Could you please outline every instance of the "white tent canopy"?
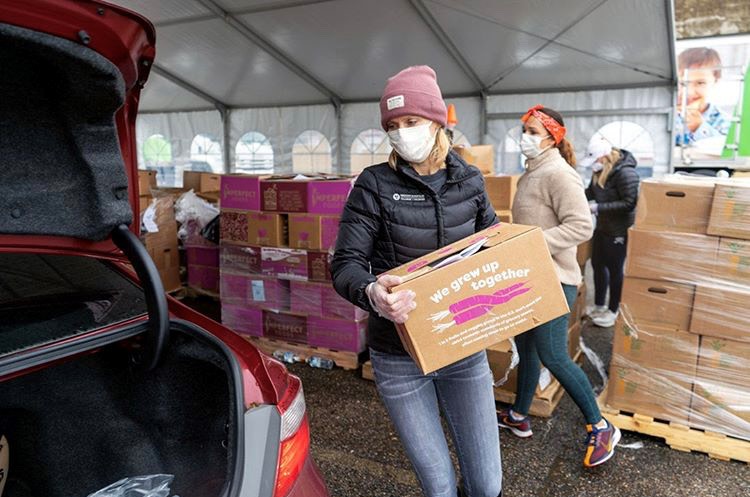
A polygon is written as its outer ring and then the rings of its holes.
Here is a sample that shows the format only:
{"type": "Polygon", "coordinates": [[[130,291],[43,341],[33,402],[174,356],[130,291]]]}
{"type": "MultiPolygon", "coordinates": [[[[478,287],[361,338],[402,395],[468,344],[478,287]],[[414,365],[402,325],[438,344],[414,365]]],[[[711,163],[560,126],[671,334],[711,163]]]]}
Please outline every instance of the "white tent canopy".
{"type": "Polygon", "coordinates": [[[517,154],[505,136],[528,106],[541,102],[564,113],[573,143],[581,149],[603,124],[625,121],[641,127],[651,140],[653,149],[641,155],[657,172],[668,169],[671,111],[675,78],[672,1],[627,0],[241,0],[115,0],[119,4],[147,16],[157,27],[157,59],[142,98],[138,130],[139,149],[150,136],[161,134],[170,145],[174,162],[196,160],[195,136],[210,137],[224,170],[253,170],[273,162],[277,171],[289,171],[297,157],[303,166],[317,167],[327,152],[332,170],[344,172],[388,152],[379,127],[377,102],[387,77],[408,65],[427,64],[434,68],[447,102],[457,104],[460,131],[470,143],[488,142],[497,145],[497,171],[514,172],[517,154]]]}

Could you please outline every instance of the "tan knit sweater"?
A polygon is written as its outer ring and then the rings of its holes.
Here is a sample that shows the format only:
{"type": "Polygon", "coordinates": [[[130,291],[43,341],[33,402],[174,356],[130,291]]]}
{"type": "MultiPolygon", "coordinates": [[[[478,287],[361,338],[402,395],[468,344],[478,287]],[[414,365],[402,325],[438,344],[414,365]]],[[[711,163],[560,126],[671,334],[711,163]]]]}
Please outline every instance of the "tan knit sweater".
{"type": "Polygon", "coordinates": [[[578,285],[582,278],[576,256],[578,245],[591,238],[593,231],[592,220],[582,181],[578,174],[562,157],[557,148],[551,148],[535,158],[526,161],[527,170],[518,181],[517,191],[513,202],[512,211],[514,223],[538,226],[542,228],[549,249],[555,263],[560,281],[565,284],[578,285]]]}

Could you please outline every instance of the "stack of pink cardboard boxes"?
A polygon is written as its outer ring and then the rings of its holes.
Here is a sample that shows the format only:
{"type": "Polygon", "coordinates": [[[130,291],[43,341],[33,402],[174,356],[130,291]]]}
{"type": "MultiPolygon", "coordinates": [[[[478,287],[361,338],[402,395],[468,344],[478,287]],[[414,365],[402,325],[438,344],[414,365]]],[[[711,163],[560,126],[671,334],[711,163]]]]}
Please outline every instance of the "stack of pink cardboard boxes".
{"type": "Polygon", "coordinates": [[[220,289],[219,260],[219,245],[211,242],[202,236],[199,229],[194,222],[188,222],[188,235],[184,242],[187,260],[187,272],[188,286],[196,290],[212,294],[218,294],[220,289]]]}
{"type": "Polygon", "coordinates": [[[327,177],[301,179],[239,175],[226,175],[221,180],[221,235],[220,258],[222,321],[239,333],[349,352],[361,352],[365,346],[366,313],[337,295],[331,284],[328,264],[329,252],[335,243],[340,215],[352,184],[351,178],[327,177]]]}

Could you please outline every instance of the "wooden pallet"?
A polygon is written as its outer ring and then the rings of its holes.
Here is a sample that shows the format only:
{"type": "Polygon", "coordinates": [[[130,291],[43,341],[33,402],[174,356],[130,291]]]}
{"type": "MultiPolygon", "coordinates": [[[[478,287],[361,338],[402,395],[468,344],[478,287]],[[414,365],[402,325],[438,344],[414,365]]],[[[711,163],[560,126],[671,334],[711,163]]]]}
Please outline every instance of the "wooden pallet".
{"type": "Polygon", "coordinates": [[[243,336],[249,341],[265,353],[269,355],[278,350],[292,352],[298,356],[303,361],[312,356],[330,359],[338,366],[347,370],[353,370],[359,368],[359,354],[355,352],[340,351],[336,350],[295,343],[263,337],[255,337],[243,336]]]}
{"type": "Polygon", "coordinates": [[[604,417],[614,425],[623,430],[631,431],[664,439],[665,443],[672,449],[685,452],[699,452],[707,454],[711,458],[725,461],[734,460],[740,461],[750,464],[750,441],[742,440],[718,433],[694,428],[678,423],[657,419],[636,413],[629,413],[610,407],[606,403],[607,390],[606,389],[599,395],[598,402],[604,417]]]}

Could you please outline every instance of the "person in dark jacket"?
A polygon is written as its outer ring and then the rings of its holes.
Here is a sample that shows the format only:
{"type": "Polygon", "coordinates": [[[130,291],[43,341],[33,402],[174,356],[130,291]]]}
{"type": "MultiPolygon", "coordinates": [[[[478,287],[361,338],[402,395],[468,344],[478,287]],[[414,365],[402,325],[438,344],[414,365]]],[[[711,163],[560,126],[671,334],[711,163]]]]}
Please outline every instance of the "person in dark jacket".
{"type": "Polygon", "coordinates": [[[591,206],[591,212],[598,217],[592,241],[592,264],[594,272],[595,294],[595,305],[587,311],[594,324],[601,327],[609,327],[614,325],[619,312],[623,281],[623,268],[626,254],[628,230],[634,223],[639,187],[639,177],[635,169],[637,162],[634,156],[626,150],[613,147],[603,139],[592,141],[589,146],[585,158],[581,161],[582,165],[591,165],[594,172],[586,194],[591,206]],[[609,305],[605,307],[606,290],[609,289],[609,305]]]}
{"type": "Polygon", "coordinates": [[[404,291],[389,293],[388,288],[401,284],[399,277],[378,275],[488,227],[498,222],[484,187],[483,177],[476,167],[468,165],[452,150],[445,132],[447,111],[433,70],[426,66],[415,66],[403,70],[388,80],[380,104],[382,126],[387,132],[393,150],[388,162],[368,167],[358,176],[343,212],[331,268],[334,287],[340,295],[369,312],[368,342],[377,389],[416,473],[424,494],[429,497],[458,495],[457,480],[441,423],[441,409],[448,424],[460,464],[463,495],[493,497],[501,494],[502,479],[499,437],[496,424],[492,374],[484,351],[424,376],[403,346],[393,323],[404,323],[416,305],[413,293],[404,291]]]}

